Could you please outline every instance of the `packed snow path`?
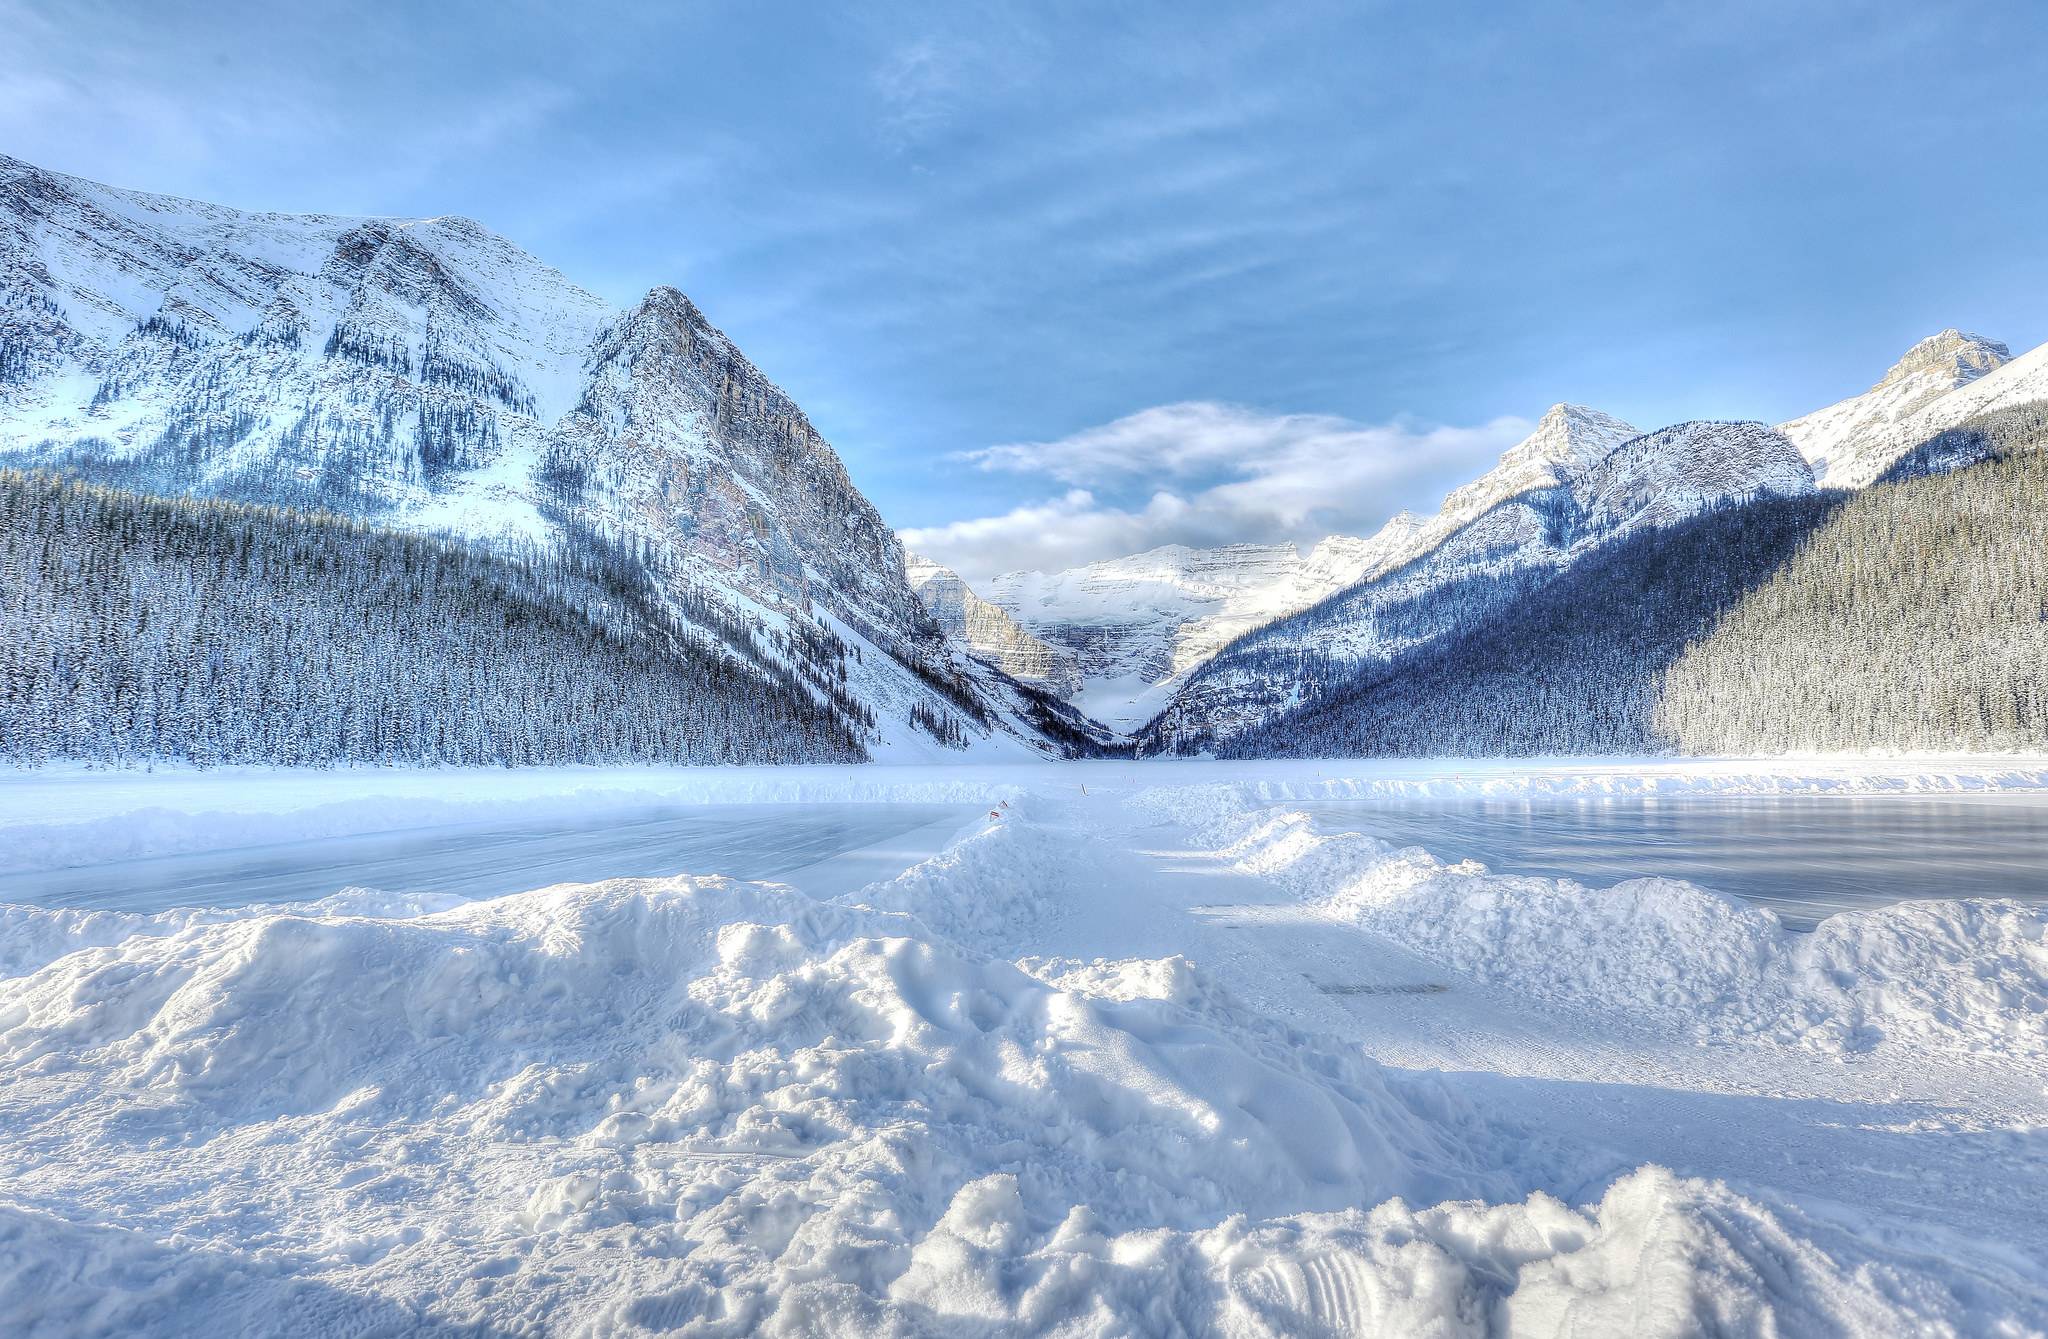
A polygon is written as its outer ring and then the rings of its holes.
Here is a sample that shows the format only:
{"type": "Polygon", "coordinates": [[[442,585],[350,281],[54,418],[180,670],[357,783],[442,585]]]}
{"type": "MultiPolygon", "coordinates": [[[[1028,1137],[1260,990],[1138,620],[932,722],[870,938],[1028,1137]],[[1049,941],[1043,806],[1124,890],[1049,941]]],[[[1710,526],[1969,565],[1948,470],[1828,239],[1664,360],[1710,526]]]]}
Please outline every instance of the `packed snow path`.
{"type": "MultiPolygon", "coordinates": [[[[6,908],[0,929],[0,1329],[31,1334],[228,1332],[795,1333],[2039,1334],[2048,1331],[2048,912],[1965,901],[1835,917],[1807,936],[1744,904],[1664,880],[1603,890],[1500,876],[1318,827],[1296,806],[1331,794],[1416,787],[1798,791],[2040,785],[2039,767],[1949,761],[1868,765],[1478,769],[1127,767],[644,775],[630,781],[479,781],[496,805],[626,804],[661,788],[707,800],[978,802],[958,841],[899,875],[829,900],[769,885],[683,877],[555,888],[480,902],[356,892],[309,907],[128,914],[6,908]]],[[[172,781],[42,810],[31,793],[0,822],[0,848],[49,856],[155,803],[154,847],[193,850],[212,832],[308,832],[375,820],[375,777],[302,781],[296,799],[218,779],[187,822],[161,804],[172,781]]]]}

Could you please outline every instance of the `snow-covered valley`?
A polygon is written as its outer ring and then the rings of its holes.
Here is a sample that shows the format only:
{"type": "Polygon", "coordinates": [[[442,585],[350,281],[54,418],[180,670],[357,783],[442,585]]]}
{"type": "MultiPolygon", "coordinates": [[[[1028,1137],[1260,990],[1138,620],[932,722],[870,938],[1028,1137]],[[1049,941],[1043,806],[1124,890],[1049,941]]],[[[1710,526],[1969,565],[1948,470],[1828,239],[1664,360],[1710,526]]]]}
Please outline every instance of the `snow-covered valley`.
{"type": "Polygon", "coordinates": [[[712,878],[696,868],[477,900],[356,888],[310,904],[147,913],[9,905],[0,973],[0,1322],[13,1333],[828,1333],[2033,1334],[2047,1331],[2048,910],[1989,900],[1922,901],[1835,916],[1802,934],[1737,898],[1658,878],[1606,889],[1451,864],[1317,821],[1307,807],[1347,799],[1934,795],[2048,789],[2048,758],[1072,764],[861,768],[34,772],[0,777],[0,866],[47,869],[464,823],[603,826],[661,804],[778,807],[953,805],[967,817],[847,890],[712,878]]]}

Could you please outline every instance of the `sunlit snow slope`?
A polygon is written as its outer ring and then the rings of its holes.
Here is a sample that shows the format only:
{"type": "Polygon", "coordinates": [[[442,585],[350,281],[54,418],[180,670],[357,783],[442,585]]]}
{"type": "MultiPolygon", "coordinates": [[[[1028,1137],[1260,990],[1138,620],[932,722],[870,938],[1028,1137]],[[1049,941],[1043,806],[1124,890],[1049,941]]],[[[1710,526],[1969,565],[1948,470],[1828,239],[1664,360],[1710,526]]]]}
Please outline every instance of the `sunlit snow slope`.
{"type": "Polygon", "coordinates": [[[1753,498],[1812,492],[1810,469],[1787,438],[1760,423],[1690,422],[1643,434],[1599,412],[1562,404],[1549,411],[1530,438],[1505,454],[1496,470],[1447,497],[1444,508],[1376,573],[1313,606],[1242,637],[1182,681],[1144,738],[1148,748],[1201,748],[1257,725],[1301,704],[1311,688],[1343,678],[1352,667],[1420,645],[1525,593],[1531,580],[1563,570],[1583,556],[1647,528],[1671,524],[1709,508],[1753,498]]]}
{"type": "Polygon", "coordinates": [[[282,503],[509,546],[529,542],[615,563],[652,581],[673,608],[748,663],[796,671],[878,752],[942,753],[969,746],[1015,751],[1042,741],[1002,681],[970,676],[906,583],[902,548],[803,413],[672,287],[617,311],[516,247],[465,218],[413,220],[254,213],[97,185],[0,157],[0,463],[48,467],[136,490],[282,503]]]}

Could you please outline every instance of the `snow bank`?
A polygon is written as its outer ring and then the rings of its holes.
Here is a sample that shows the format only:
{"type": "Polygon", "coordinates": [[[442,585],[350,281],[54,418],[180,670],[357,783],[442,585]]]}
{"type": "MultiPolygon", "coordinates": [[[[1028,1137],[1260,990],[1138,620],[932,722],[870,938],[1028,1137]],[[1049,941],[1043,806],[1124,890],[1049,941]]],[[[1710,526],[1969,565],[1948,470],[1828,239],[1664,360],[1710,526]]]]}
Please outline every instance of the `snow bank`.
{"type": "Polygon", "coordinates": [[[1255,1221],[1237,1217],[1205,1231],[1106,1235],[1091,1217],[1077,1212],[1049,1237],[1033,1241],[1012,1179],[994,1175],[963,1188],[892,1287],[891,1298],[918,1303],[948,1330],[986,1326],[996,1333],[1215,1334],[1235,1335],[1628,1336],[1638,1339],[1731,1335],[2031,1333],[2012,1319],[2039,1313],[2040,1294],[1966,1268],[1946,1279],[1930,1278],[1913,1257],[1870,1246],[1853,1234],[1780,1215],[1719,1185],[1647,1167],[1615,1182],[1596,1206],[1580,1212],[1542,1193],[1513,1204],[1448,1203],[1419,1211],[1395,1200],[1369,1210],[1255,1221]]]}
{"type": "Polygon", "coordinates": [[[842,901],[913,915],[937,933],[984,951],[1014,953],[1027,949],[1067,914],[1078,897],[1102,886],[1104,868],[1117,857],[1102,837],[1070,828],[1059,830],[1035,819],[1053,806],[1043,797],[1022,797],[995,811],[1001,816],[959,839],[932,858],[913,866],[895,877],[846,896],[842,901]]]}
{"type": "Polygon", "coordinates": [[[1118,824],[1164,816],[1208,832],[1233,862],[1435,956],[1534,993],[1841,1051],[1899,1039],[2040,1055],[2042,927],[2021,910],[1988,903],[1905,908],[1835,937],[1788,935],[1765,913],[1684,885],[1648,881],[1617,896],[1550,880],[1505,880],[1249,805],[1236,785],[1138,789],[1134,815],[1093,787],[1086,800],[1041,785],[932,861],[833,903],[767,884],[689,877],[565,886],[478,903],[351,893],[305,905],[131,915],[7,907],[0,916],[0,1334],[232,1333],[1149,1334],[2037,1334],[2048,1330],[2048,1279],[1997,1254],[1843,1208],[1823,1219],[1727,1186],[1564,1147],[1585,1130],[1527,1131],[1468,1103],[1454,1077],[1393,1072],[1349,1044],[1265,1017],[1187,956],[1075,959],[1028,952],[1142,872],[1118,824]]]}
{"type": "MultiPolygon", "coordinates": [[[[916,1254],[967,1185],[1001,1174],[1022,1202],[1021,1229],[1042,1239],[1080,1209],[1105,1232],[1199,1229],[1238,1213],[1267,1215],[1498,1190],[1477,1121],[1433,1082],[1396,1082],[1356,1050],[1327,1048],[1238,1008],[1182,960],[1058,981],[959,950],[907,915],[819,904],[776,886],[688,878],[563,887],[415,916],[254,908],[178,925],[156,917],[116,944],[81,948],[0,986],[0,1183],[40,1204],[95,1205],[95,1217],[220,1257],[204,1269],[164,1266],[155,1306],[206,1317],[218,1271],[272,1268],[346,1292],[445,1298],[446,1317],[609,1326],[636,1304],[718,1314],[738,1330],[792,1305],[823,1328],[859,1331],[906,1272],[931,1282],[933,1249],[916,1254]],[[234,1258],[251,1243],[275,1254],[267,1266],[234,1258]]],[[[18,1231],[0,1240],[15,1307],[66,1309],[80,1280],[121,1275],[138,1239],[79,1228],[53,1238],[84,1261],[60,1268],[18,1231]]]]}
{"type": "MultiPolygon", "coordinates": [[[[55,909],[0,902],[0,979],[25,975],[78,949],[113,947],[135,937],[169,935],[194,926],[225,923],[245,916],[240,909],[182,908],[156,913],[61,908],[55,909]]],[[[397,893],[360,889],[348,889],[314,902],[272,904],[270,909],[276,913],[321,916],[412,916],[459,906],[466,900],[456,895],[431,893],[397,893]]]]}
{"type": "Polygon", "coordinates": [[[1894,1043],[2030,1058],[2048,1057],[2048,909],[2001,900],[1922,901],[1829,916],[1809,935],[1789,930],[1768,909],[1678,880],[1643,878],[1596,890],[1566,879],[1495,875],[1473,861],[1449,865],[1415,846],[1401,849],[1362,833],[1322,831],[1310,816],[1283,808],[1246,810],[1243,798],[1222,786],[1197,793],[1179,790],[1138,801],[1187,816],[1241,870],[1280,882],[1307,901],[1458,971],[1557,1003],[1601,1008],[1716,1038],[1740,1037],[1843,1053],[1894,1043]]]}

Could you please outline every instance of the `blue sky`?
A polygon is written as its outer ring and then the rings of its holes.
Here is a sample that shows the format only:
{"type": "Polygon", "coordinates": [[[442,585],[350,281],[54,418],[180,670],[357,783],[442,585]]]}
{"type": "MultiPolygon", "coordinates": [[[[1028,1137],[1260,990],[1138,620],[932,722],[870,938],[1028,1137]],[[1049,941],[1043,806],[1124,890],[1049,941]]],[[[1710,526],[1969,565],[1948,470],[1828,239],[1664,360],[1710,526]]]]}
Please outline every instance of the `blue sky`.
{"type": "Polygon", "coordinates": [[[1865,387],[1913,340],[1951,324],[2026,348],[2048,337],[2048,7],[1905,4],[1161,5],[207,5],[0,2],[0,149],[62,171],[251,207],[474,216],[621,304],[664,282],[683,288],[806,408],[890,520],[969,573],[1096,558],[1168,541],[1280,540],[1367,529],[1401,506],[1426,510],[1557,399],[1588,402],[1648,427],[1693,416],[1785,418],[1865,387]]]}

